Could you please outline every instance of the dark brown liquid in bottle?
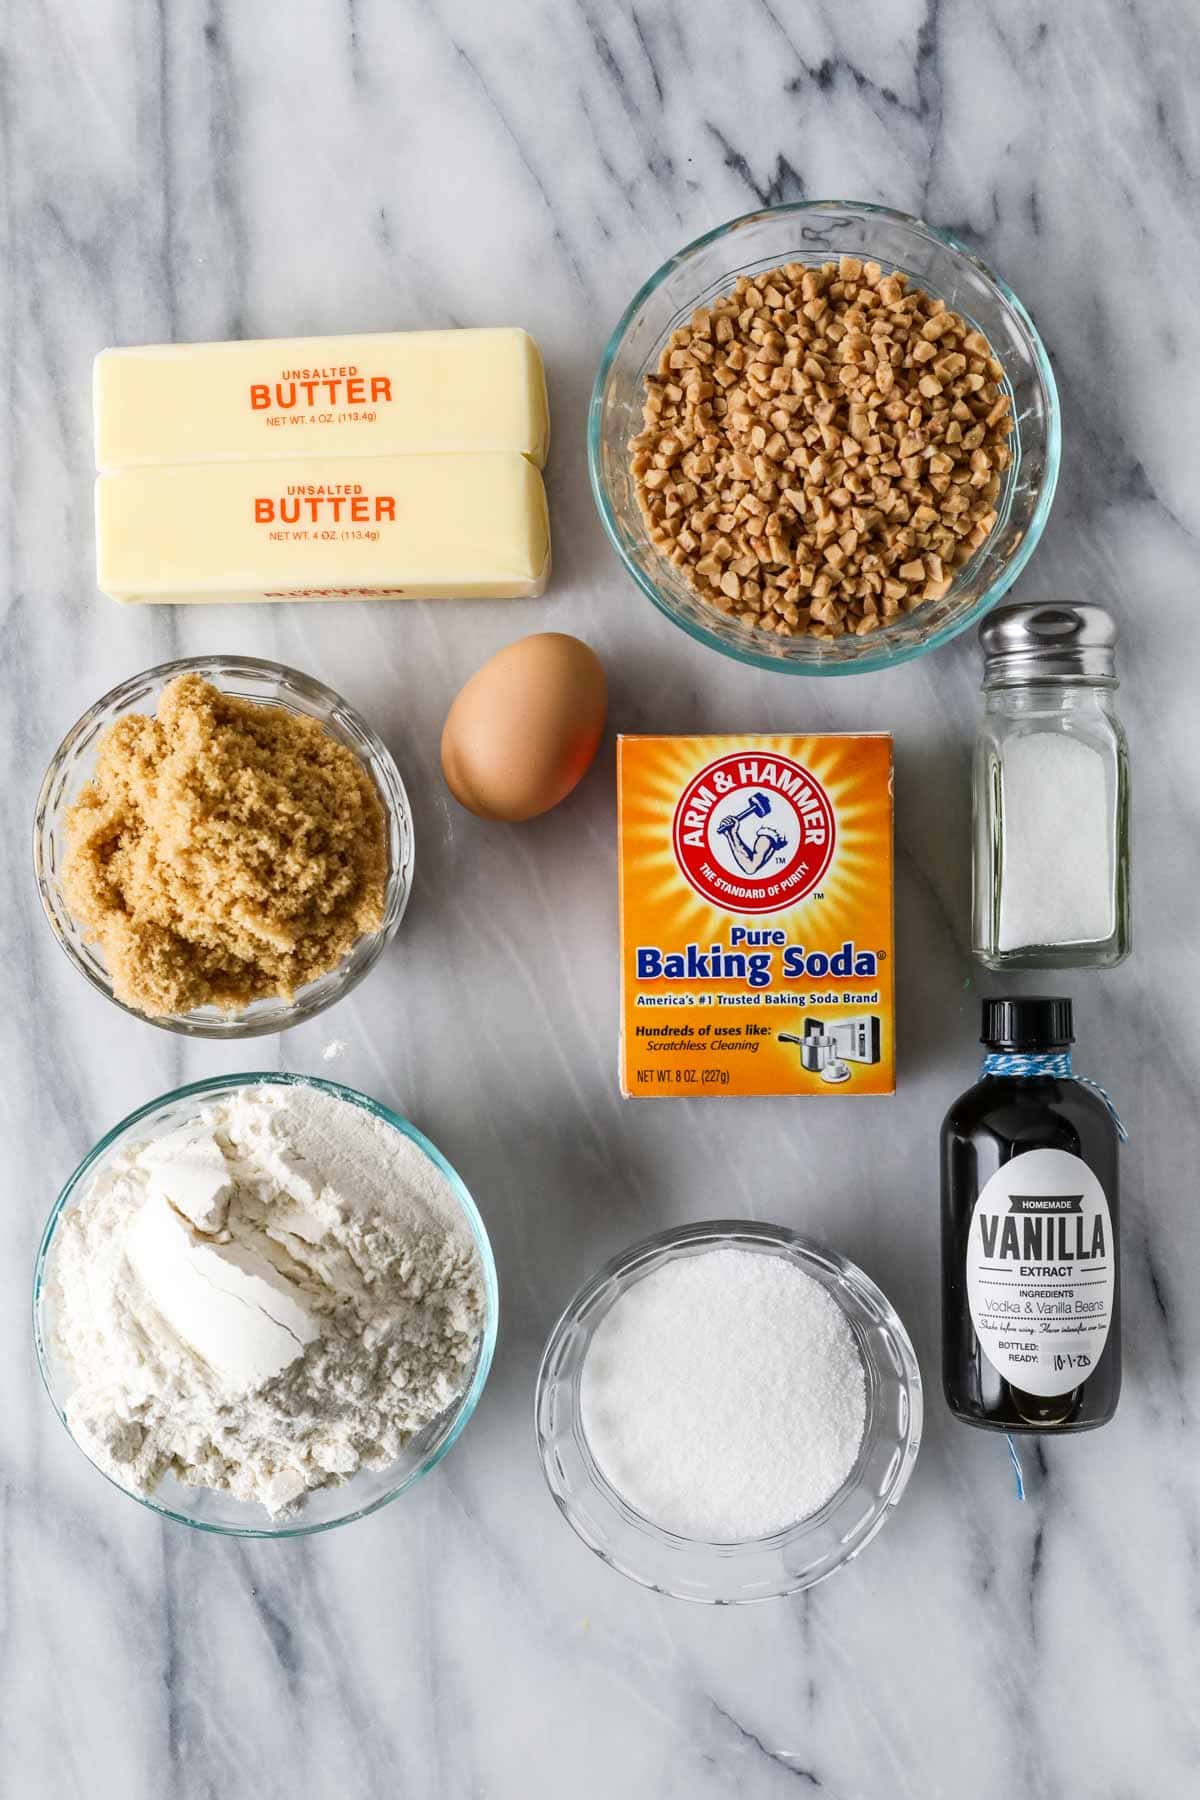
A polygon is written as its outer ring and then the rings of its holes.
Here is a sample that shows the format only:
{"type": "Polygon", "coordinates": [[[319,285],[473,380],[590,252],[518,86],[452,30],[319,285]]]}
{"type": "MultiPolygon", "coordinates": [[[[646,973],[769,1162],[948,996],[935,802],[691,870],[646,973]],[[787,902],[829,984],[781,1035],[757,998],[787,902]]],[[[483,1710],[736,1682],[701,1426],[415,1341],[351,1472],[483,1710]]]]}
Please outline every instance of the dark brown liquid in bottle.
{"type": "Polygon", "coordinates": [[[1117,1129],[1102,1099],[1076,1081],[1040,1076],[987,1076],[954,1103],[942,1128],[943,1382],[948,1406],[965,1423],[1006,1432],[1079,1431],[1105,1424],[1116,1411],[1121,1383],[1117,1129]],[[1013,1157],[1042,1147],[1066,1151],[1088,1165],[1105,1192],[1111,1219],[1114,1286],[1111,1323],[1104,1348],[1087,1378],[1069,1392],[1045,1397],[1024,1392],[1005,1379],[985,1356],[972,1319],[966,1284],[968,1241],[976,1200],[988,1180],[1013,1157]]]}

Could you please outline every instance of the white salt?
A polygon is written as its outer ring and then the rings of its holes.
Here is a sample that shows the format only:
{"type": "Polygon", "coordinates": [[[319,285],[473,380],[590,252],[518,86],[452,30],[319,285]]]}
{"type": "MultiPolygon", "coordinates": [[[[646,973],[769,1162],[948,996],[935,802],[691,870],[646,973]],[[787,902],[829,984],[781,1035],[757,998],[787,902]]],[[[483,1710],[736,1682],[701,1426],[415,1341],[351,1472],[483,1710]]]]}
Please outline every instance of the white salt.
{"type": "Polygon", "coordinates": [[[581,1423],[595,1462],[607,1481],[639,1514],[679,1536],[730,1543],[769,1535],[816,1513],[842,1486],[856,1462],[866,1422],[866,1385],[863,1364],[852,1330],[839,1306],[818,1282],[779,1256],[721,1247],[674,1259],[643,1278],[621,1295],[600,1325],[587,1352],[581,1379],[581,1423]]]}
{"type": "Polygon", "coordinates": [[[1083,739],[1057,731],[1039,731],[1016,736],[1004,746],[1001,763],[1003,840],[999,929],[999,950],[1103,941],[1115,930],[1114,856],[1115,840],[1114,802],[1105,757],[1083,739]]]}

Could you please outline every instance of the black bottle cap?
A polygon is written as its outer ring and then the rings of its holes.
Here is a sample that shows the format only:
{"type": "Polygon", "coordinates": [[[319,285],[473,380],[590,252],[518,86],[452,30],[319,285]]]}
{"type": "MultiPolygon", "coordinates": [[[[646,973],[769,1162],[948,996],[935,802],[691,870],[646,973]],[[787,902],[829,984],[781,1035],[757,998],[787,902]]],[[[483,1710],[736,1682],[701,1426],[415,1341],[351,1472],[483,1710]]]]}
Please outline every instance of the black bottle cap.
{"type": "Polygon", "coordinates": [[[994,1051],[1035,1052],[1065,1049],[1074,1041],[1072,1003],[1067,997],[1023,996],[986,999],[983,1003],[981,1042],[994,1051]]]}

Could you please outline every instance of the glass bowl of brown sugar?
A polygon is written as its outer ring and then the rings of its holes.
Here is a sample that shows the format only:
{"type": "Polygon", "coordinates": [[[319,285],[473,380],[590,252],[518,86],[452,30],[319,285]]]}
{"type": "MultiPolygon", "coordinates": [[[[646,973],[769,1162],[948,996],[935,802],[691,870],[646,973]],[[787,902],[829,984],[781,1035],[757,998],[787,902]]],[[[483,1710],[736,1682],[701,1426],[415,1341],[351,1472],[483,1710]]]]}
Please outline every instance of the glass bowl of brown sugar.
{"type": "MultiPolygon", "coordinates": [[[[408,797],[392,756],[379,736],[347,701],[316,679],[283,665],[252,657],[213,655],[174,660],[128,678],[98,700],[71,728],[52,757],[36,801],[33,846],[35,876],[46,919],[65,954],[92,986],[126,1011],[164,1029],[198,1038],[243,1039],[276,1033],[315,1016],[350,993],[379,960],[402,920],[411,890],[414,860],[413,824],[408,797]],[[323,736],[350,754],[371,786],[356,782],[380,842],[374,854],[375,873],[370,906],[361,910],[369,924],[326,966],[286,992],[260,992],[231,1001],[229,992],[198,1005],[150,1009],[113,974],[100,935],[72,903],[64,872],[70,866],[72,811],[93,780],[102,739],[120,721],[154,714],[166,689],[184,677],[197,677],[224,695],[266,711],[315,722],[323,736]]],[[[317,836],[310,845],[314,859],[332,854],[317,836]]],[[[345,754],[331,753],[345,772],[345,754]]],[[[274,927],[267,919],[262,928],[269,938],[274,927]]]]}

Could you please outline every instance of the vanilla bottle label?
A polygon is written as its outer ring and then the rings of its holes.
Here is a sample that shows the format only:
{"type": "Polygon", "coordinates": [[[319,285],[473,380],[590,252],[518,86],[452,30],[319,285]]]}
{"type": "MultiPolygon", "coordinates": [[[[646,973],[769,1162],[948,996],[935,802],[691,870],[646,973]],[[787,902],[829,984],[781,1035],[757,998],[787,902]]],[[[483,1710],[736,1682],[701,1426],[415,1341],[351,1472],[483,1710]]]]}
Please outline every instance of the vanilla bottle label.
{"type": "Polygon", "coordinates": [[[966,1259],[968,1305],[976,1333],[987,1360],[1009,1384],[1025,1393],[1045,1397],[1069,1393],[1089,1378],[1106,1344],[1113,1313],[1116,1251],[1108,1202],[1100,1182],[1082,1159],[1059,1149],[1037,1148],[1013,1157],[994,1174],[979,1194],[971,1220],[966,1259]]]}

